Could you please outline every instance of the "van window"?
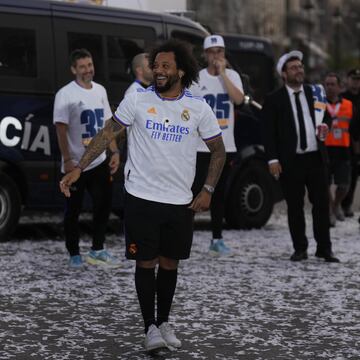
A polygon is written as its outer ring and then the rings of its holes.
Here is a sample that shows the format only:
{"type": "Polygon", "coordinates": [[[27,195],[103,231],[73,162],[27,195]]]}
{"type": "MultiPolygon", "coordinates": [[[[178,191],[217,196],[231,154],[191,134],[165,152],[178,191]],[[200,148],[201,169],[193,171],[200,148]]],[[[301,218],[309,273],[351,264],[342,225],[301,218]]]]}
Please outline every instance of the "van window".
{"type": "Polygon", "coordinates": [[[131,81],[130,69],[132,60],[134,56],[144,51],[146,45],[144,39],[136,39],[124,38],[117,36],[107,36],[108,63],[109,75],[109,81],[131,81]]]}
{"type": "MultiPolygon", "coordinates": [[[[127,88],[133,80],[130,70],[131,62],[135,55],[142,52],[147,51],[156,44],[158,28],[162,29],[160,24],[139,20],[135,21],[144,23],[144,26],[134,25],[133,19],[119,19],[116,23],[101,21],[101,17],[95,20],[88,19],[88,20],[68,18],[63,18],[59,16],[55,16],[53,20],[56,57],[57,86],[59,88],[73,79],[69,66],[68,56],[71,51],[76,48],[87,48],[91,53],[93,57],[95,68],[95,73],[94,80],[102,84],[106,88],[110,103],[114,104],[118,104],[127,88]],[[121,21],[127,21],[123,24],[121,21]]],[[[105,16],[103,20],[112,20],[105,16]]]]}
{"type": "Polygon", "coordinates": [[[37,76],[36,42],[35,31],[31,29],[19,29],[3,27],[0,27],[0,76],[29,77],[35,77],[37,76]]]}
{"type": "Polygon", "coordinates": [[[96,78],[104,79],[104,58],[105,58],[103,50],[102,41],[102,35],[69,32],[67,35],[68,39],[69,56],[72,51],[76,49],[83,48],[87,49],[92,54],[93,62],[94,60],[96,78]]]}

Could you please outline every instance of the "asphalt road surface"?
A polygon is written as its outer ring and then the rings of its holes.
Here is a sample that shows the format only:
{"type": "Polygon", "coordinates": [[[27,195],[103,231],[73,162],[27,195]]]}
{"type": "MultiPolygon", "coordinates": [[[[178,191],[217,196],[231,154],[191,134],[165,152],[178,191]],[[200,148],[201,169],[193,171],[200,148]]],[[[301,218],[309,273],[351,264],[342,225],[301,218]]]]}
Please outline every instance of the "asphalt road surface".
{"type": "MultiPolygon", "coordinates": [[[[60,219],[49,216],[30,216],[22,220],[22,224],[11,242],[0,244],[0,359],[43,360],[167,359],[171,360],[214,359],[275,360],[360,359],[360,277],[359,272],[360,246],[358,216],[339,224],[332,232],[335,253],[342,259],[342,264],[330,264],[314,258],[315,246],[311,233],[311,220],[307,219],[310,242],[309,260],[299,263],[290,262],[289,257],[292,252],[285,215],[282,209],[277,209],[264,229],[248,231],[225,230],[223,239],[233,248],[233,257],[213,258],[207,252],[210,232],[197,225],[191,259],[181,263],[177,290],[170,320],[183,344],[182,348],[175,351],[165,350],[156,355],[145,354],[143,347],[143,329],[133,282],[133,262],[124,260],[120,269],[107,269],[88,266],[81,270],[70,270],[67,265],[68,258],[62,240],[60,219]]],[[[111,252],[123,259],[124,241],[118,220],[111,219],[107,245],[111,252]]],[[[83,231],[81,246],[83,253],[89,250],[89,220],[82,221],[83,231]]]]}

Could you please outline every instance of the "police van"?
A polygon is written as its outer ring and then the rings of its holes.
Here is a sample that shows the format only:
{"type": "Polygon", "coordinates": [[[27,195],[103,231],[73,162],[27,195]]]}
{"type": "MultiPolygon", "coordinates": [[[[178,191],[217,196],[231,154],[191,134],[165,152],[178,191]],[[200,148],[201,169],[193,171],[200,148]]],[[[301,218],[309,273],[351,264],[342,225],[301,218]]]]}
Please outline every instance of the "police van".
{"type": "MultiPolygon", "coordinates": [[[[122,98],[126,89],[133,80],[128,71],[133,57],[170,38],[177,38],[188,42],[192,45],[194,54],[201,56],[203,39],[208,33],[202,26],[188,19],[166,14],[142,11],[42,0],[0,0],[0,241],[6,240],[16,227],[23,207],[30,209],[62,209],[64,199],[58,188],[60,176],[60,153],[57,144],[55,128],[52,123],[53,102],[56,91],[72,79],[68,59],[70,52],[77,48],[86,48],[92,53],[95,65],[95,80],[106,87],[110,103],[114,108],[122,98]]],[[[114,186],[113,210],[122,209],[122,186],[114,186]]],[[[117,181],[122,181],[122,175],[120,170],[117,181]]],[[[251,222],[244,227],[253,227],[251,222]]],[[[263,220],[257,226],[263,225],[263,220]]]]}

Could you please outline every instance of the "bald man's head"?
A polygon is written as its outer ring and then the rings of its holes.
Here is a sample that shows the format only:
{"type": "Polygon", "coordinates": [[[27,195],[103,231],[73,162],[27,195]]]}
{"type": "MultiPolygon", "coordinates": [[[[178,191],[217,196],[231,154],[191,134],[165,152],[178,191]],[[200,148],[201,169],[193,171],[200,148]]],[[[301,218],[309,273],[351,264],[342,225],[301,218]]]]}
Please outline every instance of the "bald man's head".
{"type": "Polygon", "coordinates": [[[152,82],[153,78],[152,70],[149,67],[149,57],[148,53],[140,53],[135,56],[132,61],[132,70],[136,78],[136,79],[145,84],[148,85],[152,82]]]}

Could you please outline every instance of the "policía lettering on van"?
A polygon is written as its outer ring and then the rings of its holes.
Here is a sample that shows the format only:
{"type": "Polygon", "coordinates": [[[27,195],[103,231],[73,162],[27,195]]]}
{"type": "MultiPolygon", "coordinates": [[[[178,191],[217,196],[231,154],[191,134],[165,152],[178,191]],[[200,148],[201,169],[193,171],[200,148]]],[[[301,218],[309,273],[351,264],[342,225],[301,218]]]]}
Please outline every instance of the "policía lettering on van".
{"type": "MultiPolygon", "coordinates": [[[[39,129],[34,137],[31,136],[32,128],[32,124],[30,121],[25,121],[23,125],[17,118],[9,116],[3,118],[0,122],[0,141],[4,146],[11,147],[15,147],[20,144],[22,150],[32,151],[30,152],[42,151],[46,155],[51,155],[50,144],[50,136],[48,127],[43,125],[39,126],[39,129]],[[10,130],[15,130],[10,135],[10,130]]],[[[31,114],[26,118],[28,120],[32,117],[31,114]]]]}

